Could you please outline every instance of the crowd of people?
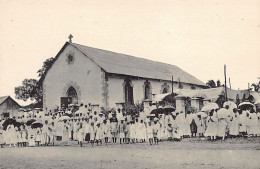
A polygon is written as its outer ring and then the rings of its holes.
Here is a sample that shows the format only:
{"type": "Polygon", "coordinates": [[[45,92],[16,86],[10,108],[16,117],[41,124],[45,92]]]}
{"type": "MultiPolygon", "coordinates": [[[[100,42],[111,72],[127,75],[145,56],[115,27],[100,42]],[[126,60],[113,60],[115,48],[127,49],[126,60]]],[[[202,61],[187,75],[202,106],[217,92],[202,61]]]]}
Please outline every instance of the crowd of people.
{"type": "Polygon", "coordinates": [[[251,108],[241,110],[227,106],[219,109],[213,109],[207,112],[203,112],[193,113],[189,112],[185,113],[182,111],[178,112],[172,111],[156,114],[146,113],[142,110],[136,114],[127,113],[124,109],[118,109],[104,113],[95,111],[90,111],[87,107],[81,104],[77,111],[71,108],[64,109],[57,112],[50,112],[36,111],[36,113],[24,112],[22,116],[14,117],[16,121],[20,121],[19,125],[9,123],[5,130],[0,124],[0,144],[2,148],[5,143],[11,147],[42,146],[54,146],[57,141],[61,142],[65,145],[70,145],[70,141],[76,141],[81,147],[84,143],[88,143],[93,146],[103,144],[125,144],[146,143],[153,145],[165,140],[172,141],[180,141],[187,137],[193,137],[208,138],[211,140],[221,139],[223,140],[227,137],[253,137],[260,136],[260,113],[251,108]]]}

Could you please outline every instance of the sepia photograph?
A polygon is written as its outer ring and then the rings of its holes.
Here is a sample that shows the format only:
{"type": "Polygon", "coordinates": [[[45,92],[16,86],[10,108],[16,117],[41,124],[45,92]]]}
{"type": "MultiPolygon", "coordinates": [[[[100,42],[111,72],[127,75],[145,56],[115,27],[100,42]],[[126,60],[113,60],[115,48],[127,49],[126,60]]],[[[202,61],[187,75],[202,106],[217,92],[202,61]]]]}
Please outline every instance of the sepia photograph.
{"type": "Polygon", "coordinates": [[[260,0],[161,0],[113,0],[0,0],[0,169],[52,169],[62,168],[95,169],[255,169],[260,167],[260,0]]]}

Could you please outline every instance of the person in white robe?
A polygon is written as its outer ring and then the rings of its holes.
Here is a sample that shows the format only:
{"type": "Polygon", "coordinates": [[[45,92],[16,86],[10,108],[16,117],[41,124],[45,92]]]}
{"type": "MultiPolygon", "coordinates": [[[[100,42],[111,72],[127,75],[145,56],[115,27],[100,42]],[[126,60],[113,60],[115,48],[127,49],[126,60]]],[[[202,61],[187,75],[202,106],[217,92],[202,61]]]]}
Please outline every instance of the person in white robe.
{"type": "Polygon", "coordinates": [[[160,119],[156,118],[154,120],[153,129],[153,133],[154,143],[157,144],[158,144],[159,140],[158,138],[160,127],[160,125],[158,121],[160,119]]]}
{"type": "Polygon", "coordinates": [[[6,131],[6,144],[9,144],[10,148],[13,143],[14,147],[16,147],[16,134],[15,130],[14,125],[10,124],[12,125],[8,125],[6,131]]]}
{"type": "Polygon", "coordinates": [[[205,132],[205,124],[203,118],[202,119],[201,115],[197,115],[197,117],[195,117],[195,121],[197,128],[197,132],[199,136],[199,137],[203,137],[205,132]]]}
{"type": "MultiPolygon", "coordinates": [[[[230,118],[220,117],[218,113],[218,119],[219,117],[218,122],[218,129],[217,127],[218,132],[217,136],[220,137],[222,137],[222,140],[224,140],[226,135],[226,131],[228,124],[228,119],[230,118]]],[[[221,108],[223,109],[219,109],[222,111],[224,111],[224,108],[221,108]]],[[[229,114],[227,110],[225,109],[226,110],[226,114],[229,114]]]]}
{"type": "Polygon", "coordinates": [[[234,108],[233,113],[231,116],[229,126],[229,133],[231,136],[232,137],[236,137],[239,133],[239,119],[237,109],[235,109],[234,108]]]}
{"type": "Polygon", "coordinates": [[[83,126],[82,121],[79,126],[78,133],[78,141],[81,147],[83,146],[83,143],[85,135],[83,126]]]}
{"type": "Polygon", "coordinates": [[[182,138],[185,133],[186,135],[185,130],[185,123],[184,125],[185,121],[185,113],[184,115],[183,111],[181,111],[180,114],[176,113],[176,127],[178,127],[178,130],[181,135],[182,138]]]}
{"type": "Polygon", "coordinates": [[[211,112],[207,118],[206,122],[207,124],[207,128],[205,132],[205,136],[208,137],[210,137],[211,140],[215,140],[218,133],[218,120],[217,118],[213,116],[213,112],[211,112]]]}
{"type": "Polygon", "coordinates": [[[108,140],[110,132],[110,127],[108,123],[107,124],[107,120],[104,120],[103,123],[102,127],[102,131],[104,138],[104,139],[106,146],[108,144],[108,140]]]}
{"type": "Polygon", "coordinates": [[[239,114],[238,118],[239,124],[239,133],[243,136],[247,135],[246,134],[247,128],[247,122],[246,111],[242,110],[244,111],[239,110],[239,114]]]}
{"type": "Polygon", "coordinates": [[[259,130],[258,119],[257,114],[255,113],[253,109],[252,109],[249,116],[250,116],[249,119],[250,132],[249,135],[256,137],[258,134],[259,136],[260,130],[259,132],[260,128],[259,130]]]}
{"type": "Polygon", "coordinates": [[[66,120],[64,120],[64,122],[61,127],[62,127],[62,142],[66,144],[66,145],[70,145],[69,142],[69,138],[70,126],[68,125],[66,120]]]}

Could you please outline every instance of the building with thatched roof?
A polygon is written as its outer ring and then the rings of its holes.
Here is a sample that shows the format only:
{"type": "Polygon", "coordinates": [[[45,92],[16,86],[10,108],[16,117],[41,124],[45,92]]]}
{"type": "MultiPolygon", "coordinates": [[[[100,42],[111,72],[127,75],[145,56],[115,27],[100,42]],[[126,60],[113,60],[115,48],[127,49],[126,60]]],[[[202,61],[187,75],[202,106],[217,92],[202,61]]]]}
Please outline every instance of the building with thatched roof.
{"type": "Polygon", "coordinates": [[[98,104],[101,107],[107,108],[115,107],[116,103],[141,103],[143,100],[152,98],[152,94],[165,93],[170,92],[172,87],[172,75],[173,77],[173,88],[194,89],[202,89],[206,87],[204,83],[195,77],[176,66],[127,55],[94,48],[72,43],[66,42],[57,55],[53,64],[46,73],[47,74],[40,79],[43,84],[43,105],[44,109],[54,109],[70,103],[98,104]]]}

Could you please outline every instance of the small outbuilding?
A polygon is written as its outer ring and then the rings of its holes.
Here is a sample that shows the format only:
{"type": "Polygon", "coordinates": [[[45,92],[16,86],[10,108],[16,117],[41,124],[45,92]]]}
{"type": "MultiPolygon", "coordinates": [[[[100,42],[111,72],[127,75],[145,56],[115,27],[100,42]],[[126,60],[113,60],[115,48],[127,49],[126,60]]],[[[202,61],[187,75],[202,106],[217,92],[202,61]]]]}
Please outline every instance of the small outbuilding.
{"type": "Polygon", "coordinates": [[[22,107],[13,99],[9,96],[2,96],[4,97],[0,97],[0,120],[1,120],[6,117],[11,117],[15,116],[18,112],[18,109],[22,107]]]}

